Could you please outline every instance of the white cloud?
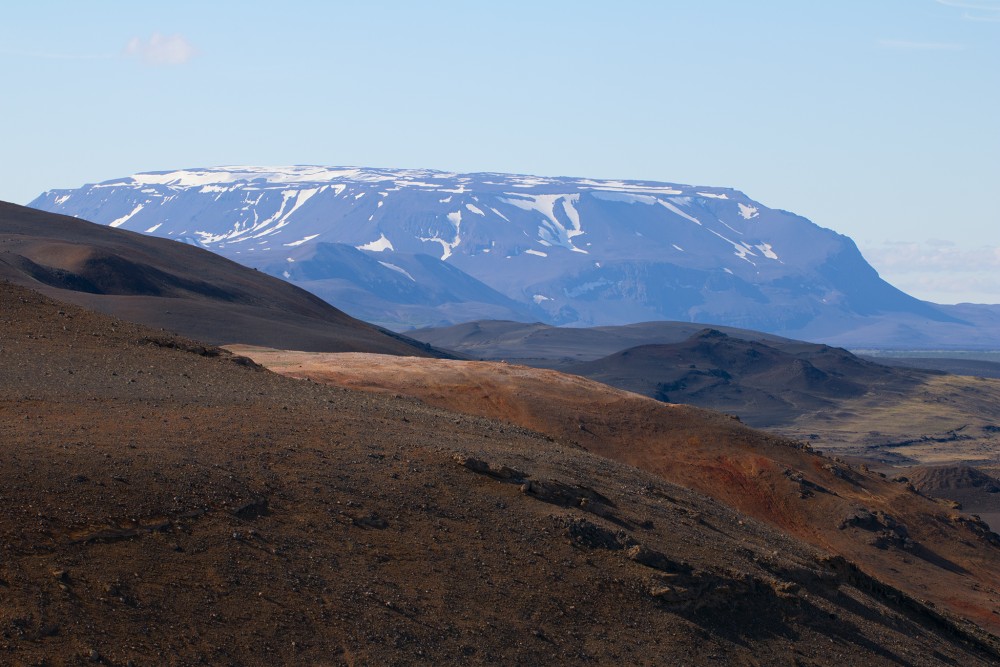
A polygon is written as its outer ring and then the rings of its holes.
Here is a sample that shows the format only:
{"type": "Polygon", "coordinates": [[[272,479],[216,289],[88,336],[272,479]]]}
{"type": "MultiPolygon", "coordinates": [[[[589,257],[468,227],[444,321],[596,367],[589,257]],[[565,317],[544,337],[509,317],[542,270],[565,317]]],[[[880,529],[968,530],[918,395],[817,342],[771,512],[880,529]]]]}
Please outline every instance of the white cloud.
{"type": "Polygon", "coordinates": [[[983,246],[972,248],[959,246],[952,242],[938,239],[934,239],[923,242],[885,242],[879,245],[868,245],[863,249],[863,253],[875,267],[890,267],[897,271],[924,272],[957,271],[1000,270],[1000,247],[983,246]]]}
{"type": "Polygon", "coordinates": [[[946,42],[930,42],[903,40],[882,39],[877,42],[880,47],[890,49],[905,50],[928,51],[960,51],[966,48],[963,44],[946,42]]]}
{"type": "Polygon", "coordinates": [[[1000,2],[992,2],[989,0],[982,0],[978,2],[971,2],[964,0],[936,0],[937,3],[946,6],[964,9],[968,9],[982,11],[987,11],[1000,12],[1000,2]]]}
{"type": "Polygon", "coordinates": [[[198,53],[193,45],[184,37],[178,34],[166,36],[154,32],[148,40],[144,40],[138,37],[133,37],[126,46],[124,52],[126,56],[136,58],[147,64],[158,65],[180,65],[188,62],[198,53]]]}
{"type": "Polygon", "coordinates": [[[863,254],[884,279],[911,295],[940,303],[974,302],[987,303],[1000,303],[1000,246],[963,247],[949,241],[933,239],[923,242],[884,242],[880,244],[867,244],[862,249],[863,254]]]}

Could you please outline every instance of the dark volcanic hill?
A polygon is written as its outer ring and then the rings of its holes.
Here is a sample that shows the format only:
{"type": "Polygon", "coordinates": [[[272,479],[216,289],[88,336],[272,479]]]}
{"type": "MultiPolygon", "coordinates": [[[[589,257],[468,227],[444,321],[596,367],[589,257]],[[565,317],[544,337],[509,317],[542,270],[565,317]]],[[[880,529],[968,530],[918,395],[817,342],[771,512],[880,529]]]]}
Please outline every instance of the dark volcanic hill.
{"type": "MultiPolygon", "coordinates": [[[[431,345],[482,360],[500,360],[547,368],[564,368],[575,362],[593,361],[635,346],[669,344],[682,342],[705,328],[704,324],[670,321],[645,322],[628,325],[584,328],[570,327],[557,327],[542,323],[528,323],[513,321],[480,320],[446,327],[417,329],[406,334],[431,345]]],[[[762,332],[730,327],[712,327],[717,330],[742,340],[763,341],[773,344],[799,342],[762,332]]]]}
{"type": "Polygon", "coordinates": [[[439,354],[427,346],[354,319],[312,295],[282,281],[189,245],[93,224],[73,218],[0,202],[0,277],[37,289],[54,297],[151,326],[165,328],[212,343],[244,343],[323,351],[361,351],[424,356],[439,354]]]}
{"type": "Polygon", "coordinates": [[[852,564],[651,474],[497,420],[459,415],[388,395],[373,395],[283,378],[210,348],[58,302],[8,283],[0,283],[0,544],[0,653],[7,664],[220,664],[224,665],[552,663],[657,664],[988,665],[999,659],[996,637],[867,575],[852,564]]]}
{"type": "Polygon", "coordinates": [[[617,327],[559,328],[541,324],[486,321],[410,332],[419,340],[475,358],[507,361],[572,373],[667,402],[683,403],[736,414],[748,423],[759,427],[787,424],[807,412],[836,408],[839,403],[877,389],[892,393],[902,392],[921,382],[931,371],[889,367],[856,356],[845,350],[737,328],[705,328],[695,324],[678,322],[651,322],[617,327]]]}
{"type": "Polygon", "coordinates": [[[907,477],[916,488],[926,495],[955,501],[967,512],[978,515],[994,528],[1000,528],[1000,480],[974,467],[963,465],[940,465],[913,468],[907,472],[907,477]]]}
{"type": "Polygon", "coordinates": [[[752,425],[763,426],[785,423],[806,412],[835,407],[840,401],[861,396],[876,387],[911,385],[919,372],[888,368],[859,358],[844,350],[821,345],[784,343],[782,349],[760,342],[733,337],[713,329],[705,329],[685,341],[667,345],[646,345],[628,349],[598,360],[565,366],[563,370],[667,402],[690,404],[738,414],[752,425]]]}

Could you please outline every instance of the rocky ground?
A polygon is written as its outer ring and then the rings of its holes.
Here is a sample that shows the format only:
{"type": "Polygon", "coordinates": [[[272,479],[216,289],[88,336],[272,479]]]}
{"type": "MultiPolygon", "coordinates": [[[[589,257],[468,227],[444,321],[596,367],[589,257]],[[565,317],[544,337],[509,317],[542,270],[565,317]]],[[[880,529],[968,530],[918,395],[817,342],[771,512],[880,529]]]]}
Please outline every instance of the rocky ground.
{"type": "Polygon", "coordinates": [[[998,601],[996,573],[999,540],[981,521],[957,511],[953,504],[920,495],[904,478],[890,479],[884,474],[816,454],[803,445],[749,429],[729,417],[685,406],[667,405],[573,376],[515,365],[418,359],[356,354],[310,354],[241,348],[244,352],[281,373],[342,386],[418,397],[429,403],[480,416],[503,419],[544,433],[553,438],[657,474],[660,478],[696,490],[812,544],[854,561],[866,572],[940,608],[972,619],[996,632],[998,601]]]}
{"type": "Polygon", "coordinates": [[[1000,658],[996,639],[975,626],[872,577],[852,563],[655,475],[585,451],[579,445],[501,420],[447,412],[392,393],[373,394],[280,377],[223,351],[69,306],[5,282],[0,285],[0,582],[0,663],[18,665],[573,663],[577,664],[943,664],[988,665],[1000,658]]]}

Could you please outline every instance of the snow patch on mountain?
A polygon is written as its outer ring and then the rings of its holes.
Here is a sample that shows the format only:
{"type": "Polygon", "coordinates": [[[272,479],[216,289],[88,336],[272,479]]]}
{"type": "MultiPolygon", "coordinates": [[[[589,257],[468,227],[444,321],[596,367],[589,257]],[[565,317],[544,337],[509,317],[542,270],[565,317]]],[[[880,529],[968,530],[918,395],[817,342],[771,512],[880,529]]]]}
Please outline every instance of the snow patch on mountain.
{"type": "Polygon", "coordinates": [[[394,247],[383,232],[378,239],[362,245],[355,246],[358,250],[362,250],[380,252],[387,251],[394,251],[394,247]]]}
{"type": "Polygon", "coordinates": [[[529,195],[509,193],[511,197],[500,199],[505,203],[527,211],[534,211],[544,217],[538,229],[538,238],[548,245],[557,245],[578,253],[588,254],[587,251],[576,246],[572,239],[583,234],[579,215],[573,204],[579,200],[580,194],[549,194],[529,195]],[[561,206],[566,222],[560,221],[555,210],[557,202],[561,206]]]}
{"type": "Polygon", "coordinates": [[[108,226],[117,228],[119,227],[130,219],[137,214],[144,208],[144,204],[140,203],[129,213],[112,221],[108,223],[108,226]]]}
{"type": "MultiPolygon", "coordinates": [[[[702,227],[702,222],[696,218],[680,210],[677,206],[670,202],[661,199],[657,199],[656,202],[677,215],[694,223],[702,227]]],[[[679,203],[686,204],[690,202],[689,198],[673,200],[679,203]]]]}
{"type": "Polygon", "coordinates": [[[417,282],[409,272],[402,268],[388,262],[382,261],[377,262],[384,267],[399,273],[403,275],[413,282],[417,282]]]}
{"type": "Polygon", "coordinates": [[[778,256],[773,250],[771,244],[767,243],[762,243],[755,246],[766,258],[774,260],[779,260],[778,256]]]}
{"type": "Polygon", "coordinates": [[[655,205],[658,201],[657,197],[650,195],[644,195],[625,193],[614,191],[608,191],[596,190],[590,193],[594,198],[606,201],[619,202],[632,204],[639,203],[647,205],[655,205]]]}
{"type": "Polygon", "coordinates": [[[451,242],[439,236],[423,237],[419,237],[421,241],[439,243],[442,248],[442,254],[440,258],[443,261],[452,256],[454,250],[461,242],[461,231],[462,217],[461,210],[447,213],[446,217],[454,228],[454,235],[451,242]]]}
{"type": "Polygon", "coordinates": [[[283,244],[284,246],[289,247],[296,247],[304,244],[318,237],[318,235],[310,235],[296,241],[288,243],[283,244]]]}

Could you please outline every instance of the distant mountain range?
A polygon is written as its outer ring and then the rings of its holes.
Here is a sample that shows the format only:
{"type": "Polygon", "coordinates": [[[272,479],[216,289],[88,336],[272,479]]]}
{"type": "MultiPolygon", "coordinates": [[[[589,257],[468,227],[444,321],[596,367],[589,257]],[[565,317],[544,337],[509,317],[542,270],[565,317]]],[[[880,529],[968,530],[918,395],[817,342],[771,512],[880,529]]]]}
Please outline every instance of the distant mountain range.
{"type": "Polygon", "coordinates": [[[290,167],[222,167],[141,174],[74,189],[47,191],[31,203],[33,207],[194,244],[304,287],[355,316],[399,330],[482,319],[504,319],[576,326],[615,325],[654,320],[673,320],[739,327],[845,346],[894,347],[992,347],[1000,344],[1000,307],[936,305],[913,298],[882,280],[850,239],[786,211],[771,209],[733,189],[652,182],[537,177],[489,173],[461,174],[432,171],[294,166],[290,167]]]}

